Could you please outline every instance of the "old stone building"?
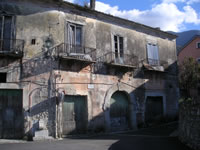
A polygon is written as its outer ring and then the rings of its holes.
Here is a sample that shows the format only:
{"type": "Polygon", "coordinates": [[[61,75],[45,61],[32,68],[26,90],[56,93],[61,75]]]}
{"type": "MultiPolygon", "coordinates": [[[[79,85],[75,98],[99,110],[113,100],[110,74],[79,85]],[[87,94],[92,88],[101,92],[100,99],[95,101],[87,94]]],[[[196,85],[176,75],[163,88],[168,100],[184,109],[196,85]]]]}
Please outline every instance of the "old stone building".
{"type": "Polygon", "coordinates": [[[106,132],[132,129],[136,129],[139,124],[148,123],[157,119],[166,118],[175,118],[178,108],[177,100],[179,95],[178,91],[176,71],[176,47],[175,36],[161,30],[99,12],[94,10],[94,3],[91,8],[83,7],[69,3],[57,0],[1,0],[0,5],[0,105],[0,138],[20,138],[26,135],[39,136],[40,133],[54,137],[61,137],[70,134],[80,134],[88,132],[106,132]]]}

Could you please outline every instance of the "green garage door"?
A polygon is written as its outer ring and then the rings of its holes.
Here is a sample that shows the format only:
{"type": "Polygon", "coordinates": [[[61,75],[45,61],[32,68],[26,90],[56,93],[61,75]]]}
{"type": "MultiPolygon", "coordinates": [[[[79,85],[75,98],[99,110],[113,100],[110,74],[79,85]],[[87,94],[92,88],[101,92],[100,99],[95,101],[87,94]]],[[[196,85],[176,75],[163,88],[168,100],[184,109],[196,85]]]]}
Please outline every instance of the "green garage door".
{"type": "Polygon", "coordinates": [[[15,138],[22,138],[23,134],[23,122],[22,103],[22,90],[7,90],[1,89],[0,92],[0,138],[10,139],[15,138]]]}
{"type": "Polygon", "coordinates": [[[63,135],[72,134],[76,134],[85,133],[87,129],[87,101],[85,96],[72,96],[66,95],[64,100],[63,107],[63,135]]]}
{"type": "Polygon", "coordinates": [[[126,93],[119,91],[113,94],[110,101],[110,126],[112,131],[115,131],[124,130],[128,128],[129,120],[129,107],[128,98],[126,94],[126,93]]]}

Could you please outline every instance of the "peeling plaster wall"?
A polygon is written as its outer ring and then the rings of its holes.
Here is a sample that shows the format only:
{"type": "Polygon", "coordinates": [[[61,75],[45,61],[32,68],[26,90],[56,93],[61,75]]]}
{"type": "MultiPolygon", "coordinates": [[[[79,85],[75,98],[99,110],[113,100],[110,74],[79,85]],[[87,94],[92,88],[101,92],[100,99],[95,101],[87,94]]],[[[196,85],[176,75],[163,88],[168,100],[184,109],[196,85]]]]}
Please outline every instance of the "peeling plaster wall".
{"type": "MultiPolygon", "coordinates": [[[[6,59],[0,61],[1,71],[5,67],[9,68],[7,80],[14,82],[21,81],[15,86],[23,90],[23,102],[25,121],[25,133],[36,130],[40,120],[44,121],[44,129],[48,129],[50,135],[56,137],[62,135],[62,102],[56,103],[59,91],[65,91],[65,95],[80,95],[87,96],[88,106],[88,130],[94,130],[97,128],[105,128],[109,131],[109,99],[116,90],[124,91],[130,95],[131,104],[131,128],[136,128],[137,122],[136,114],[141,114],[144,121],[145,101],[146,96],[150,90],[154,93],[159,93],[160,91],[166,95],[165,111],[167,115],[175,116],[178,109],[177,105],[178,93],[178,88],[176,74],[176,47],[175,40],[165,34],[150,28],[149,29],[140,25],[132,25],[129,21],[125,25],[124,20],[115,19],[114,17],[104,16],[100,12],[99,14],[83,8],[66,3],[58,3],[51,1],[34,1],[29,0],[19,1],[8,0],[0,2],[0,9],[8,13],[16,14],[16,38],[25,40],[24,51],[24,58],[20,61],[13,61],[6,59]],[[104,73],[94,73],[94,65],[82,66],[79,62],[71,63],[67,61],[59,61],[51,58],[45,53],[48,49],[45,42],[49,38],[53,47],[67,41],[66,26],[67,22],[83,25],[83,46],[90,47],[96,49],[96,54],[97,58],[102,56],[108,52],[114,51],[113,35],[119,35],[124,37],[124,53],[138,56],[141,68],[143,60],[147,58],[146,49],[146,44],[150,42],[158,45],[160,59],[167,61],[169,66],[166,73],[148,72],[144,72],[142,69],[130,70],[123,72],[121,68],[107,67],[104,69],[104,73]],[[32,38],[36,40],[36,44],[32,46],[31,42],[32,38]],[[17,64],[17,68],[13,66],[17,64]]],[[[5,88],[8,84],[0,85],[0,88],[5,88]]]]}

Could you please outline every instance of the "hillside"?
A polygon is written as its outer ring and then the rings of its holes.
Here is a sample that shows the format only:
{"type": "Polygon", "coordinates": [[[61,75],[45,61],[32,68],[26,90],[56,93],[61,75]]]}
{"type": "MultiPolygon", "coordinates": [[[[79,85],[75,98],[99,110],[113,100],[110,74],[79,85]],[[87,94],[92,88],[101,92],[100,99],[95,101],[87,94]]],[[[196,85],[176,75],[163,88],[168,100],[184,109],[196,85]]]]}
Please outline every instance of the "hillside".
{"type": "Polygon", "coordinates": [[[169,32],[178,36],[176,40],[177,46],[177,47],[181,47],[185,45],[194,35],[200,35],[200,30],[188,30],[190,31],[179,32],[175,33],[177,32],[171,32],[171,31],[169,32]]]}

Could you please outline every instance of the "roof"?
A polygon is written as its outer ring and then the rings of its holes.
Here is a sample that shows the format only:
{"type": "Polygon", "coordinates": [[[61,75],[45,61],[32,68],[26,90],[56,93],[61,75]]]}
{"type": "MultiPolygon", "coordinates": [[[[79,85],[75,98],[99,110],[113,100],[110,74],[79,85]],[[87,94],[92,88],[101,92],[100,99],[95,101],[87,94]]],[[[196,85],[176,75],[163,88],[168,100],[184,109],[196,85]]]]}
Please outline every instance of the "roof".
{"type": "MultiPolygon", "coordinates": [[[[75,4],[66,1],[60,0],[21,0],[22,1],[20,2],[26,2],[26,1],[41,5],[42,2],[47,9],[48,5],[58,7],[59,11],[69,11],[69,12],[74,14],[81,15],[88,17],[90,17],[107,22],[114,24],[119,24],[117,25],[123,26],[149,34],[155,35],[156,32],[156,36],[161,36],[159,37],[166,38],[175,39],[177,36],[171,33],[165,32],[159,29],[160,28],[155,28],[139,23],[125,19],[115,16],[101,12],[94,10],[91,9],[87,7],[85,7],[75,4]]],[[[10,2],[15,3],[21,1],[19,0],[18,1],[14,0],[1,0],[1,3],[6,3],[10,2]]],[[[14,11],[16,10],[11,10],[14,11]]],[[[16,11],[18,11],[17,9],[16,11]]]]}
{"type": "Polygon", "coordinates": [[[92,14],[98,16],[96,17],[101,17],[98,15],[102,15],[102,17],[107,17],[113,19],[117,20],[115,21],[120,21],[128,23],[132,25],[133,26],[137,26],[141,28],[146,29],[162,34],[164,34],[164,35],[169,37],[173,39],[177,38],[177,35],[167,32],[160,30],[161,29],[157,27],[155,28],[139,23],[129,20],[115,16],[114,16],[110,14],[108,14],[94,10],[90,9],[89,7],[85,7],[75,4],[65,1],[62,1],[62,3],[73,6],[77,8],[78,8],[78,10],[86,11],[92,13],[92,14]]]}

